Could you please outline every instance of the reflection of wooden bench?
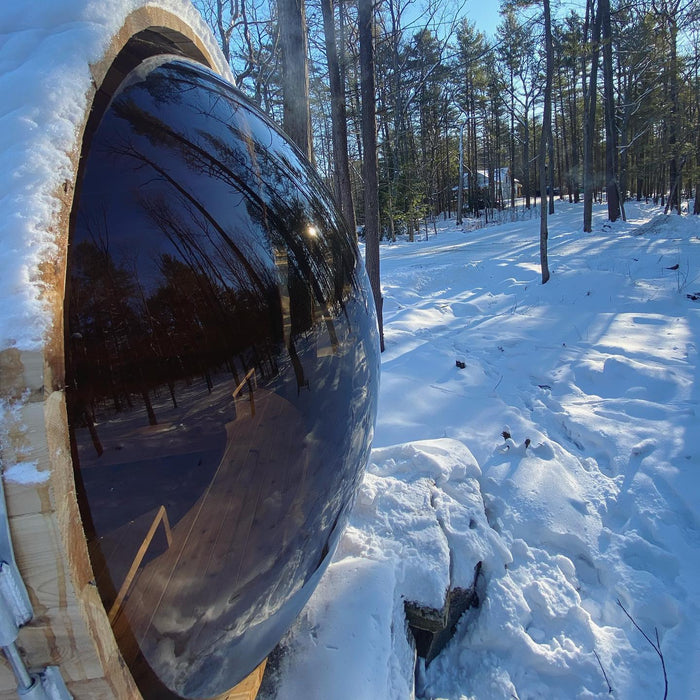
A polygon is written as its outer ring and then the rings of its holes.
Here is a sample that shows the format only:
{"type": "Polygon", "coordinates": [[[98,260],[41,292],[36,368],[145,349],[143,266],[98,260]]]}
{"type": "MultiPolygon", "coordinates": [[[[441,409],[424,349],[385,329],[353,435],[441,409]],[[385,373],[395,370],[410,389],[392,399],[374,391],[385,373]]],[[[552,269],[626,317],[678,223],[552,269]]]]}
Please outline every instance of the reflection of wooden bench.
{"type": "Polygon", "coordinates": [[[233,391],[232,395],[235,401],[247,383],[248,387],[251,407],[251,416],[255,416],[255,406],[253,385],[257,390],[257,380],[254,367],[248,371],[244,378],[233,391]],[[252,382],[250,381],[252,376],[252,382]]]}
{"type": "MultiPolygon", "coordinates": [[[[138,572],[141,602],[151,599],[148,605],[134,605],[148,614],[145,621],[137,613],[132,623],[137,630],[141,621],[149,623],[153,610],[169,601],[199,600],[201,596],[199,590],[208,576],[220,577],[231,584],[254,577],[260,564],[273,565],[274,557],[268,559],[269,550],[274,550],[301,525],[302,513],[291,520],[286,519],[299,491],[305,487],[306,456],[304,437],[306,433],[299,414],[291,404],[275,393],[258,388],[255,412],[226,423],[227,445],[217,469],[205,491],[184,517],[173,527],[172,546],[138,572]],[[268,538],[271,527],[276,533],[271,542],[268,538]],[[163,586],[168,588],[164,597],[163,586]]],[[[209,592],[216,598],[221,592],[214,585],[209,592]]],[[[135,613],[131,602],[127,607],[135,613]]]]}
{"type": "MultiPolygon", "coordinates": [[[[298,496],[309,488],[305,427],[296,408],[282,397],[259,387],[250,413],[241,411],[236,419],[226,424],[227,444],[217,469],[204,492],[184,516],[174,523],[169,547],[141,566],[135,561],[122,587],[127,587],[120,606],[112,605],[110,619],[128,663],[140,648],[151,663],[157,660],[156,645],[164,637],[177,638],[175,628],[183,623],[183,636],[177,643],[187,645],[194,657],[198,657],[221,636],[221,631],[236,629],[239,611],[230,596],[236,592],[253,603],[266,592],[258,589],[258,581],[265,581],[268,596],[277,585],[284,587],[289,581],[276,579],[280,574],[278,552],[289,546],[307,517],[299,507],[298,496]],[[204,614],[207,610],[217,611],[217,615],[204,614]]],[[[220,696],[232,700],[255,696],[238,694],[238,687],[220,696]]],[[[249,372],[235,391],[236,398],[253,376],[249,372]]],[[[263,669],[256,669],[249,678],[259,676],[254,684],[259,684],[263,669]]],[[[152,538],[160,521],[153,520],[149,533],[152,538]]],[[[143,553],[148,549],[147,535],[142,544],[143,553]]]]}
{"type": "Polygon", "coordinates": [[[127,574],[121,586],[114,602],[109,611],[108,618],[111,624],[112,624],[121,607],[123,601],[126,596],[134,578],[159,525],[162,520],[168,547],[172,544],[172,539],[170,527],[165,507],[161,505],[153,521],[134,558],[127,574]]]}

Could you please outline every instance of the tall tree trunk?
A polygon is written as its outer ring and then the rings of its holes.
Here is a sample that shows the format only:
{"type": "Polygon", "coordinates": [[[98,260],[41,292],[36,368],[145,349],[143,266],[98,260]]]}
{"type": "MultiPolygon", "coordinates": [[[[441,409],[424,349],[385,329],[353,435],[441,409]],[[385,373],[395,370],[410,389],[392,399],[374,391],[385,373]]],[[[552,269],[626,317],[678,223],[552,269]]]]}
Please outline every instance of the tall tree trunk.
{"type": "Polygon", "coordinates": [[[566,114],[563,97],[564,90],[560,85],[559,98],[559,104],[561,119],[561,128],[563,159],[563,167],[564,177],[559,179],[561,183],[562,178],[566,184],[567,193],[569,202],[572,203],[573,193],[573,188],[572,169],[569,156],[569,148],[567,136],[566,119],[566,114]]]}
{"type": "Polygon", "coordinates": [[[620,203],[619,190],[616,177],[617,173],[617,143],[615,121],[615,111],[613,81],[612,43],[609,0],[599,0],[599,10],[601,14],[604,96],[604,104],[606,143],[605,152],[606,156],[606,189],[608,212],[608,218],[612,223],[620,217],[620,203]]]}
{"type": "Polygon", "coordinates": [[[362,123],[364,198],[366,267],[375,302],[380,339],[380,349],[384,352],[384,345],[382,311],[383,301],[381,293],[379,245],[379,216],[378,193],[377,157],[376,101],[375,90],[373,27],[373,0],[358,0],[358,29],[360,50],[361,98],[362,123]]]}
{"type": "Polygon", "coordinates": [[[552,108],[552,96],[551,98],[552,88],[550,87],[549,133],[548,136],[548,160],[549,164],[548,177],[548,214],[553,215],[555,211],[554,202],[554,192],[555,180],[554,175],[555,167],[554,140],[552,130],[551,116],[552,108]]]}
{"type": "MultiPolygon", "coordinates": [[[[679,215],[681,214],[681,166],[679,162],[678,146],[679,122],[679,82],[678,73],[677,42],[678,26],[675,12],[669,14],[668,19],[670,34],[670,76],[671,110],[669,137],[669,146],[671,153],[671,159],[669,165],[670,185],[671,189],[668,205],[672,210],[675,206],[679,215]]],[[[678,3],[673,6],[677,12],[678,3]]]]}
{"type": "Polygon", "coordinates": [[[309,80],[307,54],[307,41],[304,0],[277,0],[282,58],[283,112],[283,128],[292,141],[297,145],[307,158],[313,162],[312,137],[309,98],[309,80]]]}
{"type": "Polygon", "coordinates": [[[570,96],[571,130],[571,147],[572,159],[571,164],[573,175],[572,180],[574,193],[574,203],[580,203],[580,191],[581,179],[579,155],[579,134],[576,93],[577,77],[576,64],[574,64],[573,73],[573,100],[570,96]]]}
{"type": "MultiPolygon", "coordinates": [[[[601,25],[601,14],[599,6],[593,24],[590,56],[591,64],[588,88],[584,95],[584,203],[583,226],[584,232],[592,232],[592,212],[594,185],[594,144],[595,132],[598,61],[601,25]]],[[[589,11],[591,18],[593,14],[594,0],[589,0],[589,11]]]]}
{"type": "Polygon", "coordinates": [[[515,124],[514,84],[513,69],[509,65],[510,106],[510,175],[511,197],[511,208],[514,209],[515,205],[516,190],[515,177],[515,124]]]}
{"type": "Polygon", "coordinates": [[[476,128],[476,111],[475,90],[471,77],[468,82],[468,97],[469,113],[472,117],[467,122],[467,130],[466,153],[465,168],[469,174],[468,180],[469,184],[469,209],[476,218],[479,218],[479,207],[478,203],[480,186],[478,176],[478,154],[476,128]]]}
{"type": "Polygon", "coordinates": [[[463,209],[464,173],[464,124],[460,124],[459,141],[459,154],[458,177],[457,203],[456,224],[457,226],[461,226],[463,222],[463,209]]]}
{"type": "MultiPolygon", "coordinates": [[[[551,137],[552,88],[553,80],[553,54],[550,5],[549,0],[543,0],[546,55],[546,82],[544,94],[543,122],[538,154],[539,172],[539,181],[541,194],[540,201],[540,254],[542,285],[550,279],[550,273],[548,265],[548,227],[547,223],[548,209],[546,192],[547,184],[546,165],[547,147],[551,137]]],[[[554,165],[550,162],[550,168],[554,165]]]]}
{"type": "Polygon", "coordinates": [[[390,130],[390,125],[388,120],[382,120],[382,143],[384,151],[384,159],[386,171],[387,193],[387,201],[386,212],[389,229],[389,237],[392,242],[396,242],[396,233],[394,215],[394,182],[392,173],[393,165],[395,161],[394,149],[392,145],[390,130]]]}
{"type": "Polygon", "coordinates": [[[355,235],[356,227],[355,216],[352,196],[348,154],[347,125],[347,114],[344,89],[341,79],[337,48],[333,7],[332,0],[321,0],[326,50],[329,73],[329,78],[331,97],[331,117],[333,150],[335,169],[340,197],[341,210],[351,232],[355,235]]]}
{"type": "Polygon", "coordinates": [[[696,180],[694,206],[693,209],[693,215],[700,215],[700,69],[700,47],[696,46],[695,51],[695,88],[696,108],[695,112],[696,122],[695,126],[696,142],[696,171],[695,176],[696,180]]]}
{"type": "Polygon", "coordinates": [[[529,108],[527,105],[524,111],[523,134],[523,150],[522,154],[523,162],[523,186],[525,198],[525,207],[529,210],[531,205],[530,196],[530,173],[529,134],[529,117],[528,112],[529,108]]]}
{"type": "Polygon", "coordinates": [[[669,138],[668,147],[670,153],[669,168],[669,182],[670,192],[666,210],[676,208],[681,215],[681,178],[682,164],[678,147],[678,141],[680,134],[679,91],[679,75],[677,49],[678,25],[678,15],[689,17],[686,13],[691,9],[692,2],[688,2],[681,6],[680,0],[652,0],[652,7],[655,14],[668,29],[669,51],[669,64],[667,70],[667,77],[671,103],[670,116],[668,123],[669,138]]]}

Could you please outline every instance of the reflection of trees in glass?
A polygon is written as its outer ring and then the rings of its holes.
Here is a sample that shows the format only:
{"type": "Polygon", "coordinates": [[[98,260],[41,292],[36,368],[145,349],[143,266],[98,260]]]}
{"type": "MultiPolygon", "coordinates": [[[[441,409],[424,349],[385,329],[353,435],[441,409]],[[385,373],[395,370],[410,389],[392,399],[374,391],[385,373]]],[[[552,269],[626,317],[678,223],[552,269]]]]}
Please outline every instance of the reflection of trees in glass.
{"type": "MultiPolygon", "coordinates": [[[[136,199],[142,213],[133,219],[145,228],[155,226],[169,246],[156,243],[149,262],[140,258],[120,267],[114,260],[105,235],[94,236],[95,225],[81,221],[73,271],[76,317],[71,323],[83,344],[74,343],[75,354],[94,352],[100,359],[88,370],[77,363],[76,371],[91,373],[81,397],[91,418],[95,417],[96,401],[109,397],[114,411],[133,407],[132,396],[141,396],[150,425],[157,421],[149,393],[166,384],[174,406],[177,402],[175,382],[201,376],[211,391],[216,371],[223,369],[237,381],[252,366],[264,377],[278,373],[279,347],[284,342],[300,388],[309,384],[297,348],[298,338],[323,323],[334,348],[339,344],[333,320],[343,313],[344,301],[355,285],[355,253],[351,239],[337,230],[338,213],[313,188],[313,173],[266,123],[234,100],[214,99],[199,85],[180,79],[176,91],[163,76],[138,85],[113,104],[115,125],[106,148],[116,164],[132,162],[127,171],[137,174],[140,194],[136,199]],[[179,102],[187,91],[189,96],[173,126],[162,113],[173,100],[179,102]],[[156,267],[147,275],[143,274],[148,265],[156,267]],[[150,95],[144,104],[137,96],[150,95]],[[189,121],[180,114],[191,111],[189,121]]],[[[102,228],[106,228],[107,213],[101,213],[102,228]]]]}
{"type": "MultiPolygon", "coordinates": [[[[256,178],[256,192],[264,216],[261,220],[275,245],[288,247],[293,250],[298,261],[307,256],[314,271],[314,294],[317,303],[331,305],[342,300],[349,292],[354,282],[354,269],[355,251],[347,232],[339,230],[340,217],[327,198],[320,197],[313,186],[316,176],[309,168],[296,159],[290,148],[278,150],[268,148],[268,144],[242,139],[260,132],[259,128],[248,133],[231,124],[229,130],[239,143],[245,143],[249,146],[244,155],[230,147],[229,140],[209,134],[205,135],[210,150],[217,153],[217,161],[228,168],[249,169],[256,178]],[[308,234],[312,228],[314,232],[312,237],[308,234]]],[[[298,268],[306,264],[299,261],[298,268]]]]}
{"type": "Polygon", "coordinates": [[[167,513],[173,541],[149,547],[113,624],[123,653],[141,688],[153,688],[153,697],[165,697],[161,681],[178,692],[189,687],[195,697],[220,693],[268,652],[267,641],[285,626],[303,601],[298,589],[313,579],[332,548],[366,459],[374,414],[372,393],[378,364],[367,295],[356,267],[356,248],[311,171],[293,147],[226,88],[198,75],[188,64],[158,67],[141,82],[128,82],[101,120],[86,158],[69,255],[67,309],[67,398],[79,496],[100,596],[110,605],[128,575],[155,513],[167,513]],[[240,397],[247,378],[251,401],[240,397]],[[161,654],[163,641],[172,653],[161,654]]]}
{"type": "MultiPolygon", "coordinates": [[[[320,270],[319,283],[324,299],[317,298],[318,303],[335,301],[348,290],[343,287],[353,281],[352,268],[348,269],[348,261],[354,261],[354,245],[346,231],[338,231],[338,224],[342,221],[328,197],[319,197],[317,176],[310,166],[299,159],[289,145],[284,143],[262,119],[241,105],[222,99],[210,102],[205,91],[199,89],[197,104],[206,104],[206,129],[198,129],[192,126],[181,134],[152,113],[138,107],[133,100],[123,100],[115,105],[115,112],[132,126],[135,133],[145,135],[152,144],[177,150],[188,167],[196,172],[214,177],[235,192],[243,194],[247,214],[265,230],[274,246],[284,245],[290,236],[304,237],[310,224],[318,231],[317,248],[322,249],[326,260],[325,270],[320,270]],[[297,216],[300,209],[306,213],[304,217],[297,216]],[[221,126],[219,130],[212,129],[212,124],[221,126]],[[332,239],[332,250],[327,250],[332,239]],[[262,133],[267,137],[260,141],[262,133]]],[[[184,85],[194,89],[187,82],[180,79],[175,81],[180,89],[184,85]]]]}
{"type": "MultiPolygon", "coordinates": [[[[289,249],[288,276],[287,280],[289,297],[295,301],[290,307],[292,336],[287,341],[290,358],[296,370],[298,386],[307,384],[294,345],[293,336],[311,329],[316,320],[314,306],[319,306],[334,347],[338,344],[328,303],[339,306],[333,312],[339,312],[353,276],[353,249],[346,245],[344,252],[338,242],[342,240],[335,229],[328,230],[337,216],[322,199],[310,195],[307,203],[299,197],[300,182],[289,178],[290,163],[253,140],[252,134],[262,130],[224,124],[225,139],[218,134],[192,129],[186,134],[179,133],[130,99],[115,103],[115,112],[130,124],[134,132],[146,136],[151,144],[165,146],[181,155],[181,161],[197,174],[216,178],[233,192],[241,194],[248,222],[240,215],[231,217],[237,225],[257,225],[267,232],[272,247],[289,249]]],[[[184,185],[182,177],[172,174],[129,142],[114,147],[116,152],[145,164],[158,173],[175,191],[179,209],[185,209],[186,217],[175,215],[161,197],[159,201],[144,199],[144,207],[189,265],[196,257],[195,269],[201,266],[200,238],[205,238],[207,260],[216,250],[214,270],[228,270],[238,286],[245,283],[251,292],[269,290],[257,272],[265,267],[257,264],[255,251],[241,249],[241,231],[231,230],[230,221],[222,224],[196,196],[196,186],[184,185]]]]}
{"type": "Polygon", "coordinates": [[[70,285],[72,302],[69,313],[71,363],[74,368],[73,388],[80,385],[79,399],[76,410],[90,429],[96,450],[100,453],[101,449],[94,425],[99,402],[105,399],[111,400],[114,410],[119,412],[124,405],[131,409],[131,395],[140,394],[144,402],[150,425],[155,425],[157,421],[148,392],[148,384],[141,365],[132,363],[132,359],[141,349],[142,338],[146,335],[137,307],[137,287],[130,273],[115,264],[109,250],[109,237],[104,228],[101,234],[95,233],[90,240],[85,240],[77,244],[72,254],[70,285]]]}
{"type": "Polygon", "coordinates": [[[202,376],[211,390],[213,385],[211,375],[216,368],[224,367],[239,381],[235,359],[240,358],[239,368],[246,370],[250,347],[256,350],[250,359],[259,365],[263,376],[276,373],[274,344],[282,341],[278,290],[272,285],[266,298],[245,289],[227,286],[209,269],[211,262],[190,253],[185,262],[169,254],[162,254],[157,263],[161,278],[155,291],[147,298],[139,294],[140,287],[130,271],[116,265],[111,255],[90,240],[76,244],[71,264],[71,299],[69,323],[71,335],[71,362],[74,385],[80,387],[81,407],[94,419],[98,404],[110,398],[114,412],[132,408],[131,396],[136,392],[143,397],[151,425],[156,422],[148,392],[166,384],[171,388],[177,380],[202,376]]]}

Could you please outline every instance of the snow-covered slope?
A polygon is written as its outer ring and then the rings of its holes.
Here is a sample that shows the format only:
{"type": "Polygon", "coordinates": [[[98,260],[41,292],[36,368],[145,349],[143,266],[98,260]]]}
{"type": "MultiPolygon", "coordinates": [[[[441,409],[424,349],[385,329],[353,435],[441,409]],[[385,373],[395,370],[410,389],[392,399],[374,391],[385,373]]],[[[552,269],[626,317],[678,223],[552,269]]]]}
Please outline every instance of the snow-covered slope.
{"type": "Polygon", "coordinates": [[[538,219],[462,233],[450,221],[426,241],[382,246],[385,332],[386,339],[375,450],[348,530],[328,574],[284,644],[272,686],[278,700],[298,697],[348,699],[408,698],[412,687],[412,661],[404,630],[402,598],[419,598],[431,605],[449,581],[450,553],[454,578],[467,578],[478,558],[483,564],[478,586],[482,605],[465,613],[449,646],[429,666],[417,689],[424,697],[485,700],[505,698],[609,698],[639,700],[663,698],[664,680],[661,659],[620,607],[618,600],[654,643],[658,632],[671,698],[700,698],[700,449],[697,368],[700,322],[700,257],[700,218],[663,216],[652,206],[628,204],[629,222],[607,223],[603,209],[596,211],[593,234],[581,234],[581,207],[559,203],[550,223],[551,282],[543,286],[538,278],[538,219]]]}

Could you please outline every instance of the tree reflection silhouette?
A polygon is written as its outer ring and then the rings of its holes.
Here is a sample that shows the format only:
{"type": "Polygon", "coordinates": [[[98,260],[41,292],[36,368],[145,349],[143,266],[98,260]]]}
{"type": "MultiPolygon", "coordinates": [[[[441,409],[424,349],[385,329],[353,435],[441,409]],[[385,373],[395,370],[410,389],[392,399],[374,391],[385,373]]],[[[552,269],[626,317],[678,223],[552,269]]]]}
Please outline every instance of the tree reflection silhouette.
{"type": "Polygon", "coordinates": [[[354,241],[313,170],[272,126],[221,80],[185,62],[176,61],[140,71],[123,85],[95,130],[83,166],[69,251],[66,309],[66,396],[78,495],[98,588],[106,607],[112,606],[156,513],[165,512],[172,528],[172,545],[153,540],[114,618],[114,629],[125,659],[146,697],[203,697],[219,694],[245,676],[274,645],[306,600],[338,537],[367,458],[376,407],[378,345],[369,292],[354,241]]]}

